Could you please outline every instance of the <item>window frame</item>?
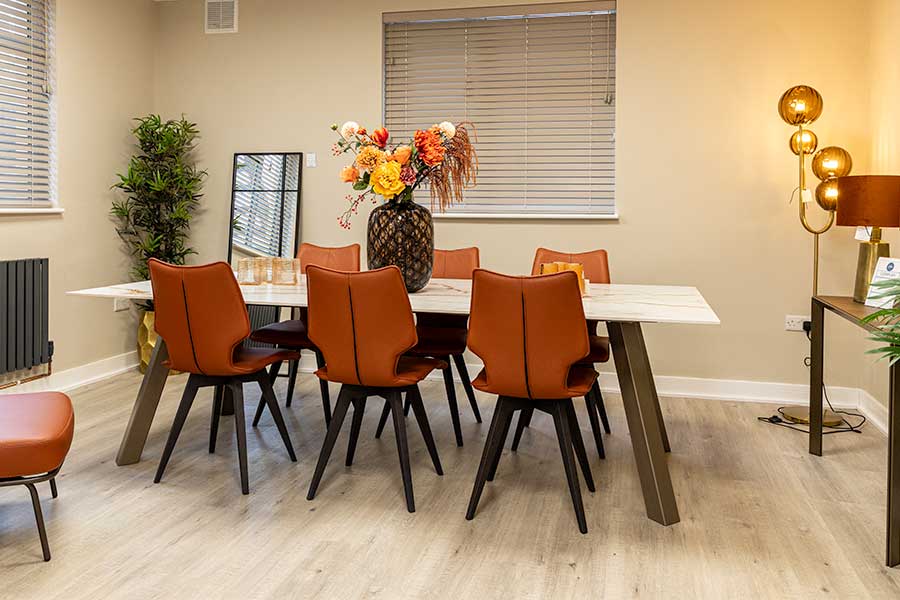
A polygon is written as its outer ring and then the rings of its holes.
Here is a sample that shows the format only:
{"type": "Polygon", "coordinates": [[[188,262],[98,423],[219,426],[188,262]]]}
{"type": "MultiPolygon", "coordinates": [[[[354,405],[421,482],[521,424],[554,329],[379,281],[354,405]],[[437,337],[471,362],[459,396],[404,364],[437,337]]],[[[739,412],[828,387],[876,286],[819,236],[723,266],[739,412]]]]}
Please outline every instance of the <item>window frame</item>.
{"type": "Polygon", "coordinates": [[[33,216],[50,215],[59,215],[65,213],[64,208],[60,205],[58,189],[58,138],[56,78],[56,54],[55,50],[56,34],[56,0],[44,0],[45,5],[47,25],[46,78],[48,86],[47,94],[48,98],[49,162],[48,170],[49,186],[49,199],[46,203],[27,205],[14,205],[11,201],[9,207],[0,201],[0,217],[4,216],[29,215],[33,216]]]}
{"type": "MultiPolygon", "coordinates": [[[[502,5],[498,6],[390,12],[382,12],[381,41],[381,123],[387,123],[387,76],[386,51],[387,25],[405,22],[436,20],[467,20],[510,17],[515,18],[526,18],[530,16],[564,16],[568,13],[591,12],[601,12],[605,11],[618,14],[617,0],[580,0],[572,2],[564,2],[518,5],[502,5]]],[[[432,212],[435,219],[447,220],[530,221],[616,221],[620,219],[618,196],[614,192],[613,201],[613,212],[605,214],[559,212],[560,213],[530,213],[522,209],[505,212],[468,212],[464,210],[456,212],[432,212]]],[[[614,165],[613,183],[617,180],[618,161],[614,165]]],[[[614,137],[617,130],[618,110],[616,109],[615,116],[614,137]]],[[[613,53],[618,57],[618,39],[613,53]]],[[[618,157],[614,150],[614,161],[618,157]]]]}

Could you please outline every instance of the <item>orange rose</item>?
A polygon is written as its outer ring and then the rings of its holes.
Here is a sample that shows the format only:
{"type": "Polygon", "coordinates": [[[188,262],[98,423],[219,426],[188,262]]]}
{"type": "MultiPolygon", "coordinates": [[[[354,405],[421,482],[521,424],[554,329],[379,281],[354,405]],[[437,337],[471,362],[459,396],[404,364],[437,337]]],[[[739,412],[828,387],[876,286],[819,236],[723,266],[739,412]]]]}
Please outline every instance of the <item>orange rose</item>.
{"type": "Polygon", "coordinates": [[[390,159],[396,161],[402,165],[406,165],[408,163],[411,156],[412,149],[408,146],[398,146],[394,151],[390,159]]]}
{"type": "Polygon", "coordinates": [[[424,163],[429,166],[434,166],[440,164],[444,158],[444,154],[446,150],[442,143],[439,135],[431,131],[417,130],[414,136],[414,143],[417,150],[424,163]]]}
{"type": "Polygon", "coordinates": [[[382,127],[373,131],[370,137],[373,142],[380,148],[385,148],[389,137],[389,133],[387,129],[382,127]]]}
{"type": "Polygon", "coordinates": [[[359,170],[355,166],[351,165],[343,168],[340,173],[340,177],[343,182],[355,182],[359,177],[359,170]]]}

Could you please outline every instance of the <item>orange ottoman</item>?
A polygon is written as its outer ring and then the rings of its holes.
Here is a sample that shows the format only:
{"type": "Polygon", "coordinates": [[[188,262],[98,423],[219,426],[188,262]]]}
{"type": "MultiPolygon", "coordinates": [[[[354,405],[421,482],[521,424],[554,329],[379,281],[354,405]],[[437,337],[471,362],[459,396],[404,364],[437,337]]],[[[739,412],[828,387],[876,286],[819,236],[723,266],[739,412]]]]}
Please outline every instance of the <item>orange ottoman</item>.
{"type": "Polygon", "coordinates": [[[38,494],[34,484],[49,480],[53,498],[57,496],[55,478],[65,459],[72,441],[74,425],[74,414],[70,399],[64,394],[56,392],[0,395],[0,487],[25,484],[31,495],[45,562],[51,559],[38,494]]]}

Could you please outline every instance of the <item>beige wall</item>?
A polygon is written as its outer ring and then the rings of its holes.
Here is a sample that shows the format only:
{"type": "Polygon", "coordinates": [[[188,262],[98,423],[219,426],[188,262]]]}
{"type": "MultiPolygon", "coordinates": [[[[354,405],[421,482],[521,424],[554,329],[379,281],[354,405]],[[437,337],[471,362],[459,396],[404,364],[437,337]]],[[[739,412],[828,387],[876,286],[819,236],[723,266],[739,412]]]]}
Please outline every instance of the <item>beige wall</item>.
{"type": "Polygon", "coordinates": [[[57,82],[59,198],[65,213],[61,216],[25,217],[0,216],[0,258],[50,257],[51,272],[50,327],[56,350],[54,369],[64,369],[134,350],[134,317],[128,313],[113,313],[111,303],[66,297],[63,291],[119,281],[128,270],[108,213],[114,174],[126,164],[130,151],[129,128],[132,117],[152,110],[153,64],[157,14],[152,0],[58,0],[56,50],[57,82]]]}
{"type": "MultiPolygon", "coordinates": [[[[784,314],[808,314],[812,238],[803,232],[788,198],[795,183],[794,164],[786,142],[792,130],[777,117],[775,103],[783,90],[801,81],[816,86],[825,97],[825,113],[814,128],[823,143],[837,143],[852,151],[858,172],[866,172],[870,154],[867,72],[870,20],[868,1],[855,3],[852,11],[840,0],[805,0],[791,9],[804,16],[804,35],[798,37],[781,0],[752,2],[619,0],[617,175],[619,222],[437,221],[436,242],[440,248],[479,244],[485,266],[509,272],[526,272],[537,245],[578,250],[605,246],[610,252],[615,281],[697,285],[720,315],[722,327],[651,326],[646,331],[657,374],[786,382],[805,382],[808,344],[803,334],[783,332],[784,314]]],[[[508,3],[483,0],[460,2],[444,0],[305,2],[286,0],[242,0],[239,35],[204,36],[202,29],[202,1],[183,0],[159,5],[160,33],[156,64],[156,107],[168,116],[186,113],[203,131],[203,163],[210,170],[206,211],[196,237],[203,259],[220,258],[226,249],[231,157],[235,151],[298,150],[318,153],[320,167],[303,172],[303,239],[331,245],[364,240],[366,214],[360,215],[349,233],[335,225],[347,189],[336,180],[341,161],[330,156],[330,123],[353,119],[375,127],[380,119],[381,11],[508,3]]],[[[830,337],[828,379],[836,385],[858,386],[869,370],[869,358],[859,357],[865,343],[850,327],[835,323],[830,337]]],[[[838,228],[823,238],[821,290],[827,293],[850,293],[856,261],[852,231],[838,228]]]]}

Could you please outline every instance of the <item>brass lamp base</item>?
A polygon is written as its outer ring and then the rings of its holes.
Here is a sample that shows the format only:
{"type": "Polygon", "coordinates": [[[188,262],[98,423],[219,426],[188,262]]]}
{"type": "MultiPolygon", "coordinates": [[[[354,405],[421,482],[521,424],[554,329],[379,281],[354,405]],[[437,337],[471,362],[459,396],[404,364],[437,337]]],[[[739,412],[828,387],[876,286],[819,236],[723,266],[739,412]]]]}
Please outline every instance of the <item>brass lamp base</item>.
{"type": "Polygon", "coordinates": [[[859,246],[858,262],[855,283],[853,299],[857,302],[864,303],[868,295],[871,281],[879,258],[890,256],[890,248],[888,242],[874,241],[869,242],[861,242],[859,246]]]}
{"type": "MultiPolygon", "coordinates": [[[[809,411],[808,407],[798,406],[789,406],[782,409],[781,413],[784,418],[794,423],[808,425],[810,421],[809,411]]],[[[828,427],[840,427],[843,423],[843,418],[833,411],[826,409],[823,413],[823,426],[828,427]]]]}

